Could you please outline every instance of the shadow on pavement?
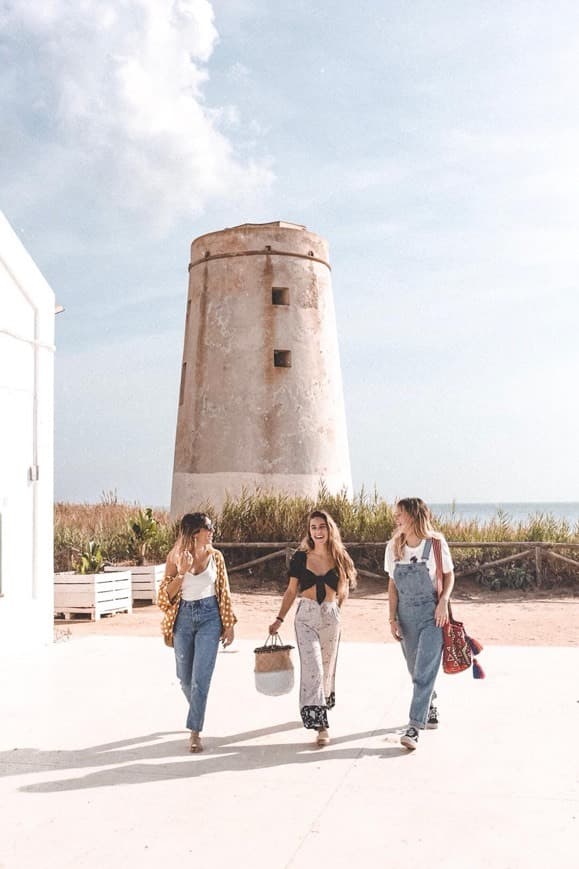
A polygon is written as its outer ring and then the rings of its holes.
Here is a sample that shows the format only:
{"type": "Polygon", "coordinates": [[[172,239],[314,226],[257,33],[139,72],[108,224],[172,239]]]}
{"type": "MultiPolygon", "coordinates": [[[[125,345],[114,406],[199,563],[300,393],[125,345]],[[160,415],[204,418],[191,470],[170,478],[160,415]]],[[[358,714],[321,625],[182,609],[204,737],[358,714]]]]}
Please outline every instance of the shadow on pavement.
{"type": "Polygon", "coordinates": [[[43,782],[22,786],[19,791],[29,793],[45,793],[105,787],[121,784],[137,784],[191,778],[220,773],[272,768],[297,763],[319,763],[330,760],[356,760],[365,756],[374,756],[386,759],[409,753],[398,745],[387,745],[383,747],[343,746],[347,743],[397,733],[400,727],[364,731],[333,738],[330,746],[320,749],[315,745],[312,734],[305,734],[299,742],[258,745],[238,744],[292,730],[303,731],[301,723],[294,721],[223,737],[204,737],[205,752],[195,755],[188,754],[186,733],[182,732],[159,732],[73,751],[43,751],[35,749],[17,749],[0,753],[0,774],[4,776],[55,772],[59,770],[79,770],[103,765],[107,768],[78,777],[43,782]],[[178,739],[166,739],[178,734],[178,739]]]}

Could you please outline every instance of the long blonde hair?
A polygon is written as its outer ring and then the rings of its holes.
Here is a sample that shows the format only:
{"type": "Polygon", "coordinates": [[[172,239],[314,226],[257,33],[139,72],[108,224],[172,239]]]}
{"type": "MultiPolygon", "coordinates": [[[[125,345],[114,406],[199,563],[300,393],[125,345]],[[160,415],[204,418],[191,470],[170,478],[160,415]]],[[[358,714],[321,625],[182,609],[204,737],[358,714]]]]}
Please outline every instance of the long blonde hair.
{"type": "MultiPolygon", "coordinates": [[[[405,511],[411,518],[415,535],[422,539],[437,537],[440,535],[434,530],[432,523],[432,515],[430,510],[424,501],[420,498],[407,498],[397,501],[396,507],[405,511]]],[[[395,533],[394,538],[394,548],[395,556],[398,560],[403,558],[404,550],[407,540],[406,534],[401,530],[395,533]]]]}
{"type": "Polygon", "coordinates": [[[316,547],[310,532],[311,519],[318,518],[324,520],[328,528],[328,538],[327,549],[336,566],[339,578],[338,593],[347,594],[348,590],[356,588],[357,582],[357,574],[354,564],[343,543],[339,529],[335,521],[328,512],[316,509],[307,516],[306,534],[300,544],[300,550],[311,551],[316,547]]]}

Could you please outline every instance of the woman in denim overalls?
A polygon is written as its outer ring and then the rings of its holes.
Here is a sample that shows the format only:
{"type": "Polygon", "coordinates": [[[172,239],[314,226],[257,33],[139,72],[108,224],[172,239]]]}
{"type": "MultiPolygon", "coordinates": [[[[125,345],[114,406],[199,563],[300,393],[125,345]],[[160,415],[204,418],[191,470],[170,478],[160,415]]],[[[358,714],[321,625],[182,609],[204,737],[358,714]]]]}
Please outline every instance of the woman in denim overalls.
{"type": "Polygon", "coordinates": [[[401,739],[402,745],[411,750],[417,748],[420,729],[438,727],[438,714],[433,702],[436,696],[434,687],[440,664],[442,648],[442,627],[448,622],[448,603],[454,582],[453,564],[446,540],[432,529],[430,510],[420,498],[409,498],[397,502],[395,510],[397,531],[386,547],[385,568],[390,577],[389,592],[390,626],[393,637],[400,642],[412,680],[413,688],[408,725],[401,739]],[[436,565],[432,544],[432,537],[440,538],[443,564],[443,590],[438,602],[436,587],[436,565]]]}

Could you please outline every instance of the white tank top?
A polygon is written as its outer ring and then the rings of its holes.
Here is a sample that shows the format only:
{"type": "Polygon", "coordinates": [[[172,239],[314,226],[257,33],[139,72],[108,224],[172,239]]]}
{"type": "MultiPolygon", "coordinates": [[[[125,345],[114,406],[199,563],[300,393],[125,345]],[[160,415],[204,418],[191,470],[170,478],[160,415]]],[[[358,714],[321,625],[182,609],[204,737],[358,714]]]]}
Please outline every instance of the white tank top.
{"type": "Polygon", "coordinates": [[[184,575],[182,586],[182,600],[191,601],[197,600],[215,595],[215,582],[217,573],[214,556],[212,555],[209,560],[207,567],[201,573],[195,574],[188,572],[184,575]]]}

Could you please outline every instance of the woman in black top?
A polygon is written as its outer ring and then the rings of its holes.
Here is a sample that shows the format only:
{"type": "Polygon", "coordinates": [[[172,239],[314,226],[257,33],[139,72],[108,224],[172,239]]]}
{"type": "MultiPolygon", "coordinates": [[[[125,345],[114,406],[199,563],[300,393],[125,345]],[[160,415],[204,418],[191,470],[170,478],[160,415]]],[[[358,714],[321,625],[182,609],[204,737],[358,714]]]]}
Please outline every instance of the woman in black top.
{"type": "Polygon", "coordinates": [[[300,690],[300,710],[304,727],[317,730],[317,744],[321,746],[329,744],[327,711],[335,705],[335,672],[340,630],[340,608],[348,597],[349,589],[355,587],[356,572],[352,561],[343,545],[337,525],[326,511],[314,510],[308,517],[306,535],[290,562],[288,586],[281,603],[278,618],[268,627],[271,634],[276,634],[299,593],[301,599],[295,616],[295,627],[301,667],[300,690]]]}

